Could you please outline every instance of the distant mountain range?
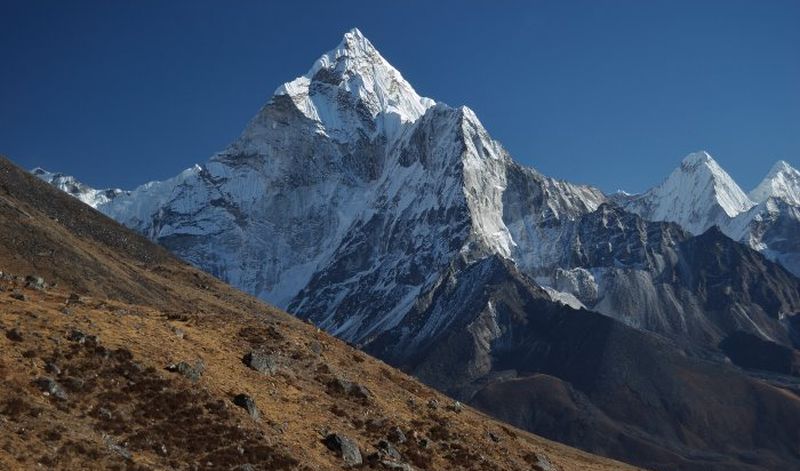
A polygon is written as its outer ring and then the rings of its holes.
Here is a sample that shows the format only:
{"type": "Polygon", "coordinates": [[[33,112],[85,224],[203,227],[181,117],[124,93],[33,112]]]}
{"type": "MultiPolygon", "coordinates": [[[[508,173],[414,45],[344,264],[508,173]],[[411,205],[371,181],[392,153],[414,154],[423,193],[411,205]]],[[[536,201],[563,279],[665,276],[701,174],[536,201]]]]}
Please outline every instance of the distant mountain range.
{"type": "Polygon", "coordinates": [[[35,169],[33,173],[155,241],[196,266],[373,353],[449,393],[528,429],[588,450],[657,469],[750,469],[798,466],[800,410],[796,355],[800,333],[800,172],[780,161],[748,196],[705,151],[689,155],[662,184],[640,195],[606,194],[595,188],[554,179],[516,163],[467,107],[454,108],[419,95],[356,28],[332,51],[321,56],[306,74],[279,87],[233,143],[206,162],[165,181],[148,183],[130,191],[94,190],[66,176],[35,169]]]}

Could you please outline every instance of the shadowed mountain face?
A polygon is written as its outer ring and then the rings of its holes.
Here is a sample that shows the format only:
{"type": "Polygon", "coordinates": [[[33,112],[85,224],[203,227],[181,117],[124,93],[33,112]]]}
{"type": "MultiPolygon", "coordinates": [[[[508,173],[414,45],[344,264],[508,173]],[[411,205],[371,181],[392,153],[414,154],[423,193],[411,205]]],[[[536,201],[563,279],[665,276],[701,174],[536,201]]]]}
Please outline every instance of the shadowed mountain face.
{"type": "Polygon", "coordinates": [[[575,296],[584,306],[615,318],[631,326],[676,338],[690,339],[700,344],[714,346],[726,336],[737,331],[746,331],[788,346],[796,346],[790,319],[800,311],[800,282],[784,268],[751,249],[730,239],[715,227],[694,238],[673,223],[650,222],[612,205],[603,205],[597,210],[567,224],[561,234],[562,256],[551,263],[548,275],[536,279],[575,296]]]}
{"type": "Polygon", "coordinates": [[[529,469],[544,466],[567,470],[600,469],[628,469],[626,465],[590,455],[507,426],[459,404],[319,330],[230,287],[174,258],[165,250],[0,158],[0,352],[0,469],[130,469],[240,469],[271,470],[366,469],[529,469]]]}
{"type": "Polygon", "coordinates": [[[798,464],[797,425],[800,421],[800,380],[786,376],[753,376],[729,364],[720,352],[636,330],[606,316],[583,310],[575,310],[551,301],[548,295],[507,262],[494,256],[452,273],[447,280],[425,295],[416,315],[368,344],[367,351],[384,358],[431,384],[497,417],[556,440],[654,469],[788,469],[798,464]]]}

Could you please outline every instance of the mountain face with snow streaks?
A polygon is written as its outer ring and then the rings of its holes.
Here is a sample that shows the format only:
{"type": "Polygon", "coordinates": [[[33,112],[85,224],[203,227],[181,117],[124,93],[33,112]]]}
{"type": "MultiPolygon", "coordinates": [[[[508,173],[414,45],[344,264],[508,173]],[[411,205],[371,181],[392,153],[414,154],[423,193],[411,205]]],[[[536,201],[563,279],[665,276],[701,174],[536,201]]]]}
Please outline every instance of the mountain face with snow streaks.
{"type": "Polygon", "coordinates": [[[164,245],[184,259],[230,283],[304,317],[349,340],[362,342],[399,322],[418,297],[455,259],[476,260],[495,253],[508,258],[529,252],[526,248],[544,241],[536,225],[557,226],[595,208],[606,198],[594,188],[555,181],[516,164],[501,145],[492,139],[470,108],[453,108],[420,96],[357,29],[347,33],[339,46],[316,61],[308,73],[279,87],[269,102],[254,117],[237,140],[205,164],[190,168],[171,180],[149,183],[111,201],[97,203],[96,208],[164,245]],[[518,246],[516,236],[526,245],[518,246]]]}

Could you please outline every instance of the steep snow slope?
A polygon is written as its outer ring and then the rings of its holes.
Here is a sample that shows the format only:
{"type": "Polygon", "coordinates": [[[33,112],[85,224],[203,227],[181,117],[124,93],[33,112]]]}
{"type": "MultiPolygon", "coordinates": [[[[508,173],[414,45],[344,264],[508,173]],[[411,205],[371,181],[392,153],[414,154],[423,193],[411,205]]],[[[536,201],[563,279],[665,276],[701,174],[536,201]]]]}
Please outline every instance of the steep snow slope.
{"type": "Polygon", "coordinates": [[[792,167],[786,161],[780,161],[775,164],[767,175],[756,188],[751,191],[749,195],[750,199],[758,203],[763,203],[770,198],[776,198],[782,200],[791,205],[796,206],[800,206],[800,172],[792,167]]]}

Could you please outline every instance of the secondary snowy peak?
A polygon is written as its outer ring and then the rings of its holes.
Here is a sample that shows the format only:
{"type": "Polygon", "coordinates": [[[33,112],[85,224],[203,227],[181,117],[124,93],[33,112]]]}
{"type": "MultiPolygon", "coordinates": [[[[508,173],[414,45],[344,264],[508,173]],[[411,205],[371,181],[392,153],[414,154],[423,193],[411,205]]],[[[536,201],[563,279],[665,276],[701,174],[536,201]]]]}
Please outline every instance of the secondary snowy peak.
{"type": "Polygon", "coordinates": [[[275,92],[275,97],[286,96],[309,118],[321,124],[325,131],[335,135],[353,124],[353,111],[366,111],[369,119],[377,119],[378,129],[372,130],[392,135],[404,123],[416,121],[429,108],[435,104],[433,100],[419,96],[413,88],[358,29],[354,28],[346,33],[338,46],[320,57],[306,74],[279,87],[275,92]]]}
{"type": "Polygon", "coordinates": [[[714,225],[722,225],[728,220],[748,210],[755,205],[724,169],[704,150],[688,155],[663,183],[640,196],[631,198],[624,206],[650,220],[676,222],[692,233],[699,234],[714,225]]]}
{"type": "MultiPolygon", "coordinates": [[[[692,183],[694,189],[707,196],[712,196],[715,201],[725,212],[729,217],[733,217],[749,209],[754,205],[744,192],[725,170],[705,151],[689,154],[682,162],[680,168],[673,172],[671,179],[678,184],[692,183]]],[[[681,185],[669,188],[673,190],[678,189],[681,185]]]]}
{"type": "Polygon", "coordinates": [[[767,175],[755,189],[750,192],[749,196],[754,202],[761,203],[765,202],[770,198],[776,198],[794,206],[800,206],[800,172],[785,161],[778,161],[772,168],[767,175]]]}
{"type": "Polygon", "coordinates": [[[62,173],[58,173],[50,172],[39,167],[30,171],[33,175],[78,199],[84,203],[89,205],[95,208],[108,202],[124,192],[118,189],[111,189],[97,190],[77,180],[73,177],[62,173]]]}

